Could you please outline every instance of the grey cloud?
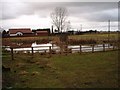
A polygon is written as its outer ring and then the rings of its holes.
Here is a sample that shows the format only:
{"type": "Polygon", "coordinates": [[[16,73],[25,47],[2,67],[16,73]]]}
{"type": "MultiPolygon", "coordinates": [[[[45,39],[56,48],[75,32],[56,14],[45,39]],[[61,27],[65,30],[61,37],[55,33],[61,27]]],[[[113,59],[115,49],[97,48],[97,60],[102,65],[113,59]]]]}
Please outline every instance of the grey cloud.
{"type": "Polygon", "coordinates": [[[91,3],[93,2],[88,2],[86,3],[73,3],[72,5],[72,2],[70,7],[67,8],[69,8],[69,12],[71,12],[73,14],[81,14],[90,13],[99,12],[112,9],[117,9],[118,8],[118,4],[114,2],[115,3],[107,2],[102,3],[104,2],[100,3],[96,3],[96,2],[91,3]]]}
{"type": "Polygon", "coordinates": [[[107,10],[95,13],[84,16],[84,17],[90,21],[94,21],[103,22],[110,20],[114,22],[114,21],[118,21],[118,10],[116,9],[110,9],[112,10],[107,10]]]}
{"type": "Polygon", "coordinates": [[[31,15],[36,14],[40,17],[47,17],[49,16],[51,11],[56,7],[62,6],[60,7],[66,7],[68,10],[70,16],[79,17],[77,18],[82,17],[84,17],[89,20],[93,20],[100,21],[103,19],[107,19],[108,17],[109,16],[111,15],[111,17],[112,17],[114,21],[116,17],[117,16],[112,15],[114,13],[110,13],[111,14],[109,15],[109,13],[102,13],[101,12],[106,10],[117,9],[118,5],[117,6],[117,2],[100,2],[102,3],[94,2],[66,2],[49,2],[45,3],[41,2],[20,2],[16,3],[3,3],[3,8],[1,9],[3,13],[2,16],[3,21],[5,19],[13,19],[23,15],[31,15]],[[91,13],[95,13],[98,12],[100,13],[94,14],[91,13]],[[84,16],[85,14],[89,14],[85,16],[84,16]]]}
{"type": "Polygon", "coordinates": [[[18,3],[14,3],[8,2],[10,3],[2,3],[2,9],[1,7],[2,13],[2,17],[3,21],[5,19],[14,19],[22,15],[27,15],[25,14],[29,15],[27,14],[33,14],[26,9],[26,5],[25,4],[20,2],[18,3]]]}

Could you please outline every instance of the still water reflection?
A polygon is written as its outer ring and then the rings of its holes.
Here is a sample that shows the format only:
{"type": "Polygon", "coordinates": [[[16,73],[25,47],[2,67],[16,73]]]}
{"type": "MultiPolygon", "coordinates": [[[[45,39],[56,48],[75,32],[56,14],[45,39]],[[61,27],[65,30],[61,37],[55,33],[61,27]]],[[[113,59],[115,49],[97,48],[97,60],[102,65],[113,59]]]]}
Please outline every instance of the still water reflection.
{"type": "MultiPolygon", "coordinates": [[[[25,53],[30,52],[31,53],[32,52],[32,48],[31,48],[32,46],[34,50],[34,54],[36,52],[45,52],[43,51],[49,52],[49,48],[51,45],[51,49],[57,51],[55,52],[59,52],[60,51],[60,47],[55,44],[52,44],[52,42],[42,44],[38,44],[35,42],[31,44],[29,44],[17,43],[17,45],[18,46],[14,47],[14,52],[16,52],[16,53],[20,51],[23,51],[25,53]]],[[[72,53],[77,52],[79,52],[80,50],[80,46],[78,45],[68,45],[68,49],[71,49],[72,51],[72,53]]],[[[92,46],[88,45],[82,45],[82,47],[81,51],[83,52],[91,52],[92,50],[92,46]]],[[[102,51],[103,49],[103,45],[101,44],[97,45],[94,46],[94,51],[102,51]]],[[[6,49],[4,50],[11,51],[10,46],[8,46],[4,48],[6,49]]],[[[108,49],[108,44],[105,44],[105,48],[108,49]]],[[[109,48],[113,48],[113,46],[109,46],[109,48]]]]}

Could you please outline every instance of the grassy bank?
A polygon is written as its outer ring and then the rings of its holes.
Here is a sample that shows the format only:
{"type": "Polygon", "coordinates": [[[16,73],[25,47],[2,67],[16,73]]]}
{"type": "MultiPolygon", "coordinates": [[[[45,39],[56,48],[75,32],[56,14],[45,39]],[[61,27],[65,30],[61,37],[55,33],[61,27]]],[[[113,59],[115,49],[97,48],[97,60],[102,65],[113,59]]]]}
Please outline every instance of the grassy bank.
{"type": "Polygon", "coordinates": [[[9,53],[7,53],[3,52],[3,65],[11,68],[11,71],[5,72],[3,72],[3,80],[4,82],[3,87],[9,86],[17,88],[23,87],[36,88],[82,88],[104,88],[108,87],[112,88],[113,87],[117,87],[118,83],[118,74],[117,70],[118,66],[118,51],[111,51],[107,52],[101,52],[91,53],[87,53],[77,54],[79,53],[72,54],[66,55],[68,56],[62,55],[53,55],[50,59],[50,57],[46,55],[47,56],[42,55],[42,56],[37,53],[36,53],[32,59],[31,55],[25,54],[16,54],[15,56],[15,60],[11,61],[9,53]]]}

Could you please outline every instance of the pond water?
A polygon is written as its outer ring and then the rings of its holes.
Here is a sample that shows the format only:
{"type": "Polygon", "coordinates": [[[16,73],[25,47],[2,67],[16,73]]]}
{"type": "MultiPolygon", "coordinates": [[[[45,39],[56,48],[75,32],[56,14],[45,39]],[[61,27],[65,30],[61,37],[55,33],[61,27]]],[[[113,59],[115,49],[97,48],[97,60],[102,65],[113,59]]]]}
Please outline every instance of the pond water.
{"type": "MultiPolygon", "coordinates": [[[[50,43],[42,44],[38,44],[35,42],[36,43],[32,43],[31,46],[23,48],[14,48],[13,51],[17,53],[17,52],[22,51],[25,53],[30,52],[31,53],[32,52],[32,48],[31,48],[32,46],[34,50],[34,54],[36,52],[46,52],[44,51],[49,52],[49,47],[50,45],[52,50],[56,50],[56,52],[59,52],[60,51],[60,47],[56,45],[51,43],[50,41],[50,43]]],[[[79,52],[80,50],[80,46],[78,45],[69,45],[68,48],[71,49],[72,49],[72,53],[79,52]]],[[[81,48],[82,46],[81,51],[84,52],[91,52],[92,50],[92,46],[88,45],[82,45],[81,48]]],[[[101,44],[96,45],[94,47],[94,51],[103,51],[103,45],[101,44]]],[[[5,50],[10,51],[11,51],[10,47],[9,46],[5,48],[5,50]]],[[[105,49],[108,49],[108,44],[105,44],[105,49]]],[[[113,48],[113,46],[109,46],[109,48],[113,48]]]]}

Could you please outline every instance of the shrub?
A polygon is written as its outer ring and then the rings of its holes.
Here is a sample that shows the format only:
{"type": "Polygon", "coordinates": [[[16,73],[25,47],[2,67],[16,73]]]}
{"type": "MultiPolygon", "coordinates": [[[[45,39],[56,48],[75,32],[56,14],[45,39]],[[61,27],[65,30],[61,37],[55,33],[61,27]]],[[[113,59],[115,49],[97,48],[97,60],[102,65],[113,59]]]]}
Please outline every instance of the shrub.
{"type": "Polygon", "coordinates": [[[79,40],[73,39],[69,39],[68,42],[68,44],[73,45],[86,44],[96,44],[97,43],[96,40],[91,39],[83,40],[84,39],[79,40]]]}

